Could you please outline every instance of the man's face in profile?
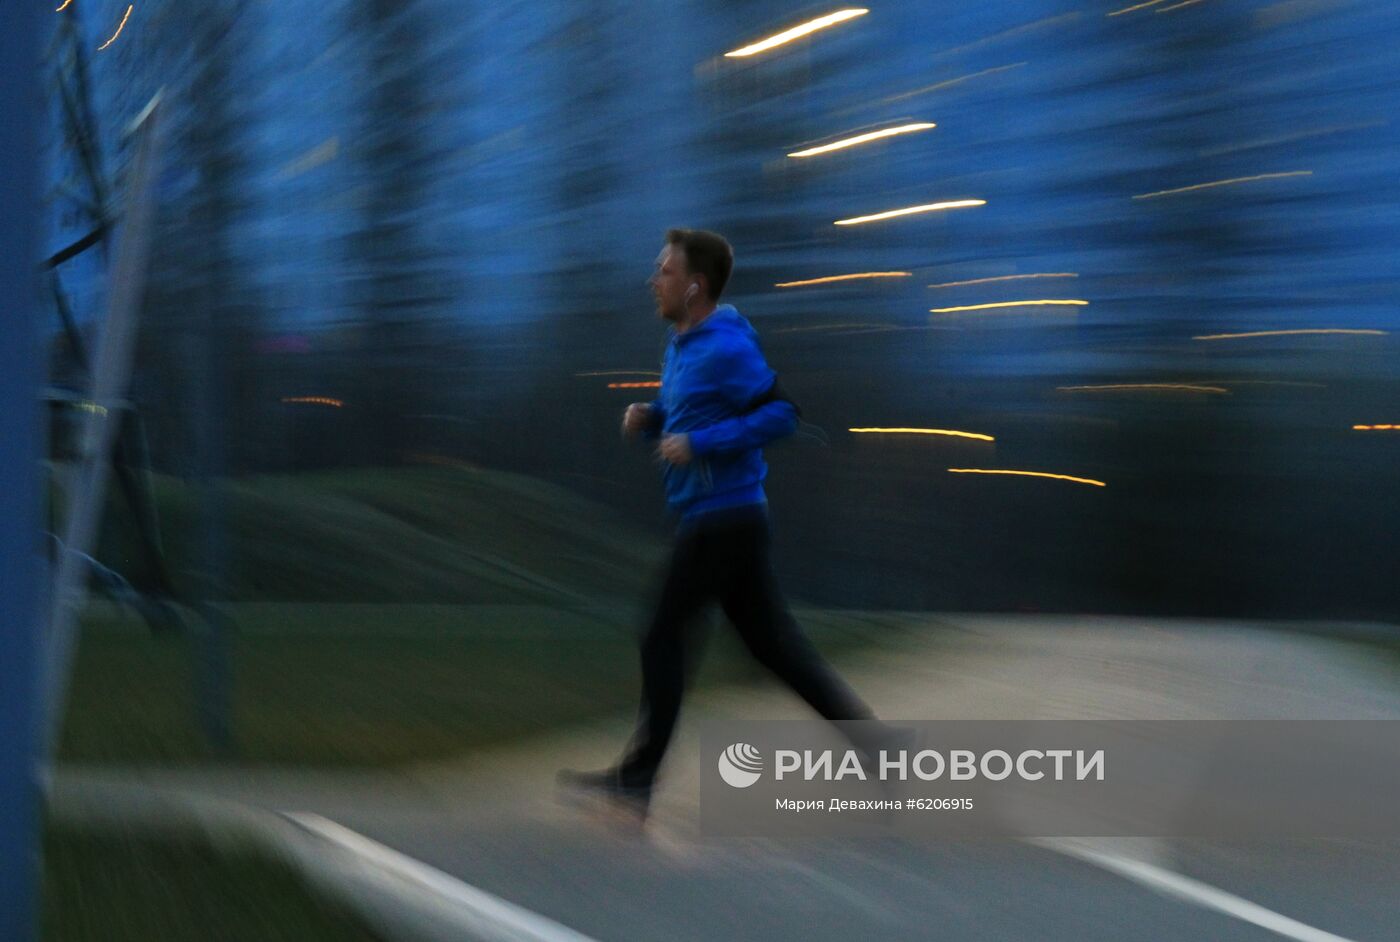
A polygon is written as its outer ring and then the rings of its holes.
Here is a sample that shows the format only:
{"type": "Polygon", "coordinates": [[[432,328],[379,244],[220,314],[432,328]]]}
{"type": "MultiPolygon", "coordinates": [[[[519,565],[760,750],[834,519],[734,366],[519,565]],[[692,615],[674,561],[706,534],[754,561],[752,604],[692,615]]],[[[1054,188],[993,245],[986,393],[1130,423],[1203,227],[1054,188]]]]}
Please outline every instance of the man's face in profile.
{"type": "Polygon", "coordinates": [[[689,286],[693,283],[687,267],[684,251],[679,246],[667,244],[656,258],[655,270],[648,283],[651,289],[656,303],[658,316],[672,322],[680,320],[685,314],[685,293],[689,286]]]}

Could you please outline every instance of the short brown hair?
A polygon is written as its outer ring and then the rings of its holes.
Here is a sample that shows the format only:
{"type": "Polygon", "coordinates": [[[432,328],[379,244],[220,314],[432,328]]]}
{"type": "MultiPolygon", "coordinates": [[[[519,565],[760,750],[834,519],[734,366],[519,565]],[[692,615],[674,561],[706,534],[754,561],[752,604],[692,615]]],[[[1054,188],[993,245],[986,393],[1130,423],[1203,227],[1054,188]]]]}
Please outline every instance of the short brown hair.
{"type": "Polygon", "coordinates": [[[681,247],[685,253],[687,269],[690,273],[703,275],[708,285],[710,301],[718,300],[726,285],[733,268],[733,248],[721,235],[710,231],[679,228],[671,228],[666,233],[667,244],[681,247]]]}

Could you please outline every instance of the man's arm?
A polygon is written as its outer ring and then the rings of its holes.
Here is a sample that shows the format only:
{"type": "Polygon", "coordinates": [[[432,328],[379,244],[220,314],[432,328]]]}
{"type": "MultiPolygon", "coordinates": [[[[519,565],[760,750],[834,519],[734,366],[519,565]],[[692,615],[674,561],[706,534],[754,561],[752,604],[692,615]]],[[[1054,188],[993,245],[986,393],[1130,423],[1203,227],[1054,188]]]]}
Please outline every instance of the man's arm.
{"type": "Polygon", "coordinates": [[[648,403],[631,403],[623,415],[622,432],[625,437],[630,437],[639,433],[647,439],[654,439],[659,436],[664,425],[666,413],[659,400],[648,403]]]}
{"type": "Polygon", "coordinates": [[[746,413],[688,433],[690,451],[694,456],[701,457],[712,454],[747,450],[764,446],[777,439],[792,434],[798,426],[798,412],[793,402],[783,398],[773,398],[746,413]]]}
{"type": "Polygon", "coordinates": [[[663,428],[666,417],[666,411],[659,399],[647,404],[647,412],[646,421],[642,430],[644,437],[651,439],[659,437],[663,428]]]}
{"type": "Polygon", "coordinates": [[[758,345],[747,337],[716,354],[707,365],[721,395],[731,403],[735,414],[712,425],[689,432],[690,451],[696,456],[741,451],[761,447],[796,430],[800,411],[778,384],[776,374],[768,365],[758,345]]]}
{"type": "Polygon", "coordinates": [[[711,425],[680,435],[663,437],[661,453],[666,460],[683,464],[692,458],[759,448],[796,430],[800,411],[777,383],[774,371],[769,367],[756,343],[745,338],[712,352],[704,367],[714,389],[731,404],[734,414],[711,425]]]}

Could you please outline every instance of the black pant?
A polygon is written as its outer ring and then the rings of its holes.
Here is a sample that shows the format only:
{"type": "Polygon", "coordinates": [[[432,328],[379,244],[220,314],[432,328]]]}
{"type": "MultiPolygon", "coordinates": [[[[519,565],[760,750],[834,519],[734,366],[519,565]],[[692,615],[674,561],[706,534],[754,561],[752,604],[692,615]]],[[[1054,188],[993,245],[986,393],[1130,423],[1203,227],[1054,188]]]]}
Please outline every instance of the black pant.
{"type": "Polygon", "coordinates": [[[752,655],[827,720],[872,720],[872,712],[823,659],[788,612],[771,569],[770,536],[765,507],[757,506],[718,514],[712,523],[682,531],[676,542],[657,608],[641,644],[643,688],[639,725],[620,768],[622,778],[630,784],[649,786],[655,777],[676,725],[688,672],[688,630],[711,601],[718,601],[752,655]]]}

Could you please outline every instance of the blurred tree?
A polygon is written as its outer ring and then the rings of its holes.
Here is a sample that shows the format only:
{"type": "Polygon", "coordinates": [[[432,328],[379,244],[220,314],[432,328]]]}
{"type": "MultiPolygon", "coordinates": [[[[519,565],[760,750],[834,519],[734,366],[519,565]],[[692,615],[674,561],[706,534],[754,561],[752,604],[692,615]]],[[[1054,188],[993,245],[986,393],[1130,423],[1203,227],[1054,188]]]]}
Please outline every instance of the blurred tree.
{"type": "Polygon", "coordinates": [[[202,0],[196,3],[161,3],[145,8],[139,26],[114,47],[123,64],[108,74],[109,80],[127,79],[146,96],[124,93],[116,99],[125,106],[112,113],[108,131],[114,138],[131,113],[159,90],[166,105],[166,133],[151,270],[137,356],[135,397],[152,422],[154,461],[168,471],[217,475],[248,472],[261,466],[268,444],[263,434],[269,404],[261,391],[253,343],[264,327],[246,252],[251,227],[249,198],[251,136],[254,130],[246,99],[248,77],[243,71],[250,39],[245,16],[247,0],[202,0]]]}
{"type": "Polygon", "coordinates": [[[358,348],[353,361],[341,365],[354,371],[344,384],[360,433],[353,437],[351,459],[358,463],[391,464],[430,447],[433,416],[447,412],[448,389],[434,379],[450,368],[447,352],[438,347],[450,292],[442,252],[433,246],[428,226],[435,208],[432,186],[441,176],[441,152],[430,91],[432,63],[429,46],[431,21],[419,0],[350,0],[348,25],[364,66],[354,72],[359,102],[359,122],[349,148],[357,166],[358,220],[345,240],[353,306],[358,320],[358,348]]]}

